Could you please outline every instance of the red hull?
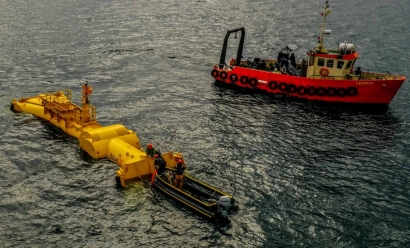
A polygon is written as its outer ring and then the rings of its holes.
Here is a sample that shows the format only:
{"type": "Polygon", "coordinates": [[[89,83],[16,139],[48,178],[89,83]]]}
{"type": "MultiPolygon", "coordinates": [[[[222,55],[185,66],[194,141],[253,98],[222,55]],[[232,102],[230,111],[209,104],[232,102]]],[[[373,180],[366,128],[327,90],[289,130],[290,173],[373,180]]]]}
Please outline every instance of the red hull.
{"type": "Polygon", "coordinates": [[[245,88],[256,89],[271,93],[282,94],[303,99],[309,100],[329,102],[355,103],[362,104],[384,104],[388,105],[394,97],[406,78],[402,76],[398,76],[391,80],[379,79],[342,80],[326,79],[316,79],[282,74],[255,69],[237,66],[228,69],[226,68],[220,69],[219,65],[215,65],[212,75],[216,81],[245,88]]]}

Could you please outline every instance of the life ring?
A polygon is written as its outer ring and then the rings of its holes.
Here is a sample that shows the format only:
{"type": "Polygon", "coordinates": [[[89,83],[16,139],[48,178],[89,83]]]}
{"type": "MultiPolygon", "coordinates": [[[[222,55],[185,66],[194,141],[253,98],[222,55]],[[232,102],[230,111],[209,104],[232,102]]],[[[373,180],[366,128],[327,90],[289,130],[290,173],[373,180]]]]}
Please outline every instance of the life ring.
{"type": "Polygon", "coordinates": [[[245,85],[246,84],[248,83],[248,77],[247,76],[243,76],[240,78],[240,82],[245,85]]]}
{"type": "Polygon", "coordinates": [[[252,87],[256,87],[258,83],[258,80],[255,78],[251,78],[249,79],[249,83],[252,87]]]}
{"type": "Polygon", "coordinates": [[[231,74],[229,78],[230,78],[230,80],[233,84],[238,81],[238,78],[236,74],[231,74]]]}
{"type": "Polygon", "coordinates": [[[211,73],[211,74],[214,78],[218,77],[219,73],[219,71],[214,69],[213,69],[211,73]]]}
{"type": "Polygon", "coordinates": [[[349,87],[347,90],[347,94],[351,96],[353,96],[357,95],[358,91],[357,88],[353,87],[349,87]]]}
{"type": "Polygon", "coordinates": [[[322,96],[326,95],[326,89],[323,87],[318,87],[316,90],[317,95],[322,96]]]}
{"type": "Polygon", "coordinates": [[[308,90],[306,90],[308,95],[312,96],[316,94],[316,88],[312,86],[311,86],[306,89],[308,90]]]}
{"type": "Polygon", "coordinates": [[[335,96],[337,92],[336,90],[337,89],[333,87],[329,87],[326,91],[326,94],[329,96],[335,96]]]}
{"type": "Polygon", "coordinates": [[[268,87],[272,90],[276,90],[278,86],[277,82],[275,81],[270,81],[268,85],[268,87]]]}
{"type": "Polygon", "coordinates": [[[286,91],[287,88],[287,84],[284,82],[280,82],[282,83],[279,83],[278,87],[280,91],[286,91]]]}
{"type": "Polygon", "coordinates": [[[321,76],[322,75],[324,77],[328,76],[329,74],[329,70],[326,68],[321,68],[319,72],[321,76]]]}
{"type": "Polygon", "coordinates": [[[338,88],[337,91],[338,95],[342,97],[346,95],[347,91],[345,88],[338,88]]]}
{"type": "Polygon", "coordinates": [[[226,79],[228,74],[226,73],[228,72],[222,71],[219,76],[220,76],[221,79],[224,80],[226,79]]]}
{"type": "Polygon", "coordinates": [[[289,84],[287,87],[287,91],[290,93],[295,93],[297,91],[297,87],[293,84],[289,84]]]}
{"type": "Polygon", "coordinates": [[[298,87],[297,91],[299,95],[305,95],[307,91],[305,87],[303,86],[299,86],[301,87],[298,87]]]}

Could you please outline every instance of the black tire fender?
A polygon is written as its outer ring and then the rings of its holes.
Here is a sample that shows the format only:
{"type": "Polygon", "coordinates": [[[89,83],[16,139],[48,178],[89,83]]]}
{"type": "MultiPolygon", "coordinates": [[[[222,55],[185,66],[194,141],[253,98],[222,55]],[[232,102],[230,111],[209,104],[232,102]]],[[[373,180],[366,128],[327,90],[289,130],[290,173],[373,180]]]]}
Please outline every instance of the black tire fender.
{"type": "Polygon", "coordinates": [[[230,80],[233,84],[237,82],[238,80],[238,76],[235,74],[231,74],[229,78],[230,78],[230,80]]]}
{"type": "Polygon", "coordinates": [[[248,77],[246,76],[242,76],[240,79],[240,83],[244,84],[244,85],[248,83],[248,77]]]}
{"type": "Polygon", "coordinates": [[[311,86],[306,89],[308,90],[306,90],[308,95],[312,96],[316,94],[316,88],[312,86],[311,86]]]}
{"type": "Polygon", "coordinates": [[[287,89],[287,84],[284,82],[280,82],[282,83],[279,83],[278,87],[280,91],[286,91],[287,89]]]}
{"type": "Polygon", "coordinates": [[[255,78],[251,78],[249,79],[249,83],[252,87],[256,87],[258,83],[258,80],[255,78]]]}
{"type": "Polygon", "coordinates": [[[348,95],[353,96],[357,95],[358,91],[357,88],[353,87],[349,87],[347,90],[348,95]]]}
{"type": "Polygon", "coordinates": [[[218,70],[213,69],[211,73],[211,75],[215,78],[219,76],[219,74],[218,70]]]}
{"type": "Polygon", "coordinates": [[[347,90],[345,88],[341,87],[342,88],[338,88],[337,91],[338,95],[341,97],[345,96],[347,92],[347,90]]]}
{"type": "Polygon", "coordinates": [[[319,96],[323,96],[326,95],[326,89],[323,87],[318,87],[316,90],[316,94],[319,96]]]}
{"type": "Polygon", "coordinates": [[[228,75],[227,72],[223,71],[222,71],[219,76],[220,76],[221,79],[224,80],[226,79],[228,75]]]}
{"type": "Polygon", "coordinates": [[[297,90],[298,94],[300,95],[304,95],[308,92],[307,91],[306,87],[302,86],[299,86],[297,90]]]}
{"type": "Polygon", "coordinates": [[[336,88],[332,87],[330,87],[326,90],[326,94],[329,96],[334,96],[338,93],[337,92],[336,88]]]}
{"type": "Polygon", "coordinates": [[[270,81],[268,85],[269,89],[274,90],[276,90],[278,87],[278,83],[275,81],[270,81]]]}
{"type": "Polygon", "coordinates": [[[297,87],[293,84],[289,84],[287,87],[287,91],[290,93],[294,93],[297,92],[297,87]]]}

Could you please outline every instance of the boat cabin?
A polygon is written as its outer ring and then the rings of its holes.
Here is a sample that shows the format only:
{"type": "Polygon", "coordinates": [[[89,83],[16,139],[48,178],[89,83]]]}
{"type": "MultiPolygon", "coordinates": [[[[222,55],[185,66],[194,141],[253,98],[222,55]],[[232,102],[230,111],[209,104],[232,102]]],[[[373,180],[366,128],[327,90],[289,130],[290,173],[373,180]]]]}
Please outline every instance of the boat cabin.
{"type": "Polygon", "coordinates": [[[321,53],[315,49],[307,52],[308,60],[307,70],[306,73],[306,77],[311,78],[320,78],[339,79],[343,80],[352,78],[351,72],[352,72],[354,63],[358,57],[358,53],[354,49],[353,44],[341,43],[338,50],[325,53],[321,53]]]}

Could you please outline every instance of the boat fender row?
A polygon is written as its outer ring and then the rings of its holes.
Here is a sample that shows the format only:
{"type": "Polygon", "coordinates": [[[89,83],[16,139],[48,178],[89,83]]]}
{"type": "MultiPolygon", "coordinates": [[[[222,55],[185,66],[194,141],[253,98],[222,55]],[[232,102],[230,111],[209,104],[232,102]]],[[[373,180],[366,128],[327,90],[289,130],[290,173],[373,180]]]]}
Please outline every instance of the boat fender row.
{"type": "MultiPolygon", "coordinates": [[[[270,81],[268,85],[269,89],[274,90],[278,89],[283,92],[291,93],[296,93],[300,95],[304,95],[306,94],[311,96],[315,95],[322,96],[341,96],[339,97],[348,96],[355,96],[358,92],[357,88],[353,87],[346,88],[340,87],[341,88],[329,87],[328,88],[322,87],[315,87],[311,86],[307,87],[301,86],[297,87],[296,85],[283,82],[270,81]]],[[[254,78],[249,78],[246,76],[242,76],[239,80],[240,83],[244,85],[248,84],[255,88],[258,83],[258,79],[254,78]]],[[[214,69],[211,73],[213,77],[219,77],[224,80],[227,79],[228,75],[227,72],[223,71],[219,73],[219,71],[214,69]]],[[[238,77],[236,74],[232,74],[228,77],[232,84],[234,84],[238,81],[238,77]]],[[[322,68],[320,72],[322,76],[327,76],[329,72],[327,68],[322,68]]]]}
{"type": "Polygon", "coordinates": [[[292,84],[287,84],[283,82],[279,83],[279,84],[275,81],[271,81],[268,85],[269,89],[274,90],[278,89],[283,92],[292,93],[296,93],[300,95],[304,95],[307,94],[311,96],[315,95],[322,96],[328,95],[329,96],[353,96],[357,95],[358,91],[357,88],[353,87],[346,88],[340,87],[342,88],[328,87],[329,88],[321,87],[316,87],[318,88],[311,86],[307,87],[301,86],[297,87],[296,85],[292,84]]]}
{"type": "Polygon", "coordinates": [[[219,77],[218,76],[223,80],[227,79],[228,74],[226,74],[228,73],[224,71],[220,72],[217,70],[213,69],[211,73],[211,75],[215,78],[219,77]]]}
{"type": "MultiPolygon", "coordinates": [[[[255,78],[249,78],[246,76],[242,76],[239,80],[240,83],[244,85],[248,84],[252,86],[252,87],[256,87],[258,83],[258,80],[255,78]]],[[[228,75],[227,72],[224,71],[220,72],[219,71],[214,69],[213,71],[212,69],[211,75],[215,78],[219,76],[222,80],[223,80],[227,79],[228,75]]],[[[230,80],[232,84],[234,84],[238,81],[238,77],[236,74],[232,74],[229,76],[229,80],[230,80]]]]}
{"type": "MultiPolygon", "coordinates": [[[[258,79],[254,78],[249,78],[246,76],[242,76],[240,79],[240,83],[244,85],[248,84],[253,87],[256,87],[258,83],[258,79]]],[[[235,75],[235,76],[237,75],[233,74],[231,75],[235,75]]]]}

